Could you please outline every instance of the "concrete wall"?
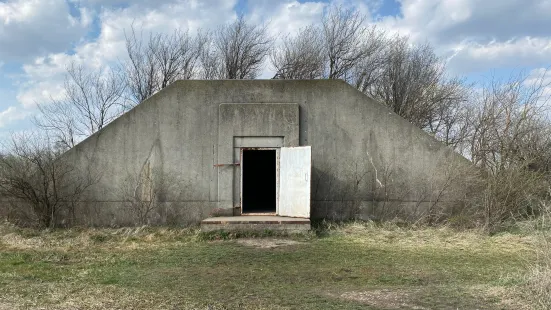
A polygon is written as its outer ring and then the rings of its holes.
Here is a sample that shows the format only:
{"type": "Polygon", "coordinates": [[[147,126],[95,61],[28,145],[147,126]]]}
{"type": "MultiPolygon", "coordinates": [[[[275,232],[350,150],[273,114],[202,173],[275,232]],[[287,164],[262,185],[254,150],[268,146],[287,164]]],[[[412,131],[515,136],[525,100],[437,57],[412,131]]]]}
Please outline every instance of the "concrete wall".
{"type": "Polygon", "coordinates": [[[150,224],[191,224],[206,218],[213,211],[231,215],[238,202],[239,167],[227,166],[216,168],[215,164],[238,162],[236,147],[244,143],[256,147],[312,145],[312,217],[347,218],[379,218],[397,215],[420,216],[437,204],[453,208],[468,189],[463,182],[458,182],[457,171],[471,168],[466,160],[389,110],[342,81],[330,80],[296,81],[276,80],[227,80],[223,81],[179,81],[142,103],[72,149],[65,156],[66,160],[75,163],[81,170],[100,175],[100,181],[91,188],[78,207],[78,224],[93,225],[135,225],[136,217],[123,201],[122,189],[154,174],[152,186],[170,183],[168,187],[155,197],[159,204],[148,217],[150,224]]]}

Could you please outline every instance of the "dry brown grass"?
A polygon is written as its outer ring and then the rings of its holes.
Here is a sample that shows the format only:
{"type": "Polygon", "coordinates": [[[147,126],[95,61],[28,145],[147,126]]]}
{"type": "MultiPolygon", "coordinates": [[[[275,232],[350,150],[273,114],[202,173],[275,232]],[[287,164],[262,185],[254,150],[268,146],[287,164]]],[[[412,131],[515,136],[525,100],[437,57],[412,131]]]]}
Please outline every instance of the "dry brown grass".
{"type": "Polygon", "coordinates": [[[534,253],[537,245],[539,241],[538,236],[531,234],[522,234],[505,232],[495,235],[490,238],[482,229],[458,230],[446,226],[434,227],[411,227],[403,228],[390,224],[383,224],[383,226],[370,222],[354,222],[335,230],[335,234],[347,237],[355,242],[365,244],[390,244],[404,248],[411,248],[424,247],[442,249],[467,250],[471,253],[479,253],[486,252],[490,250],[498,250],[503,253],[534,253]]]}
{"type": "Polygon", "coordinates": [[[129,227],[113,229],[107,228],[76,228],[64,230],[39,230],[18,228],[8,223],[2,223],[0,226],[0,244],[15,249],[23,250],[28,249],[69,250],[79,248],[95,247],[114,248],[121,250],[133,250],[151,248],[156,248],[160,246],[166,246],[167,243],[183,243],[192,241],[197,239],[199,230],[194,228],[155,228],[146,226],[136,227],[129,227]]]}
{"type": "MultiPolygon", "coordinates": [[[[537,236],[537,243],[535,244],[536,258],[535,262],[532,263],[526,279],[527,298],[532,299],[537,309],[551,309],[551,230],[544,229],[539,231],[534,231],[534,235],[537,236]]],[[[547,212],[544,217],[547,222],[551,221],[551,212],[547,212]]]]}
{"type": "Polygon", "coordinates": [[[527,285],[528,285],[531,297],[534,301],[538,308],[543,309],[551,309],[551,265],[541,265],[532,267],[528,276],[527,285]]]}
{"type": "Polygon", "coordinates": [[[518,294],[517,287],[523,287],[527,263],[532,259],[537,240],[529,234],[505,234],[490,236],[473,230],[459,232],[449,228],[401,228],[395,225],[379,225],[358,222],[334,227],[322,237],[305,236],[301,238],[242,238],[209,242],[193,229],[154,228],[148,227],[113,229],[77,229],[46,231],[27,230],[0,224],[0,309],[208,309],[291,309],[355,309],[369,307],[376,309],[529,309],[523,295],[518,294]]]}

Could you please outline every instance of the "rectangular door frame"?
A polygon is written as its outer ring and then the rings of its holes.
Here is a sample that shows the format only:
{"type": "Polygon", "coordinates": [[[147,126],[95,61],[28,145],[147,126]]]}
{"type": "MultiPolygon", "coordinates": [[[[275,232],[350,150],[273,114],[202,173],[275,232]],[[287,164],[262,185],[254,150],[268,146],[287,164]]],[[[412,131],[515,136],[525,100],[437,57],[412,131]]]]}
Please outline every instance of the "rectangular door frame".
{"type": "Polygon", "coordinates": [[[279,212],[279,164],[280,148],[278,147],[267,148],[263,147],[256,148],[254,147],[241,147],[240,150],[240,202],[241,216],[267,215],[274,216],[278,214],[279,212]],[[275,212],[261,213],[244,213],[243,210],[243,169],[244,165],[243,156],[243,152],[249,150],[276,150],[276,208],[275,212]]]}

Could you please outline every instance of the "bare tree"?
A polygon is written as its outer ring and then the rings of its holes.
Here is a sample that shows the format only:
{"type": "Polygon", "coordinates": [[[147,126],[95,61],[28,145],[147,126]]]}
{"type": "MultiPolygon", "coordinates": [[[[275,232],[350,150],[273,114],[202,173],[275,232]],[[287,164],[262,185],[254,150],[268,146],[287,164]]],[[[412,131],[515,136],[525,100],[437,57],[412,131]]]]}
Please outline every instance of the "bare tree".
{"type": "Polygon", "coordinates": [[[129,60],[122,65],[125,70],[126,85],[127,84],[131,99],[136,103],[136,104],[148,98],[156,92],[157,76],[157,71],[155,61],[155,57],[152,52],[148,49],[148,45],[144,45],[141,37],[137,38],[134,28],[132,28],[131,35],[125,35],[126,39],[126,47],[129,60]]]}
{"type": "Polygon", "coordinates": [[[80,171],[66,161],[59,158],[60,154],[53,146],[47,136],[34,133],[13,135],[10,141],[3,146],[5,153],[0,156],[0,193],[4,199],[9,201],[19,208],[30,207],[30,211],[36,216],[41,226],[46,227],[53,227],[57,224],[58,216],[61,212],[66,211],[72,212],[76,202],[87,188],[98,181],[98,176],[80,171]]]}
{"type": "Polygon", "coordinates": [[[466,101],[467,87],[462,80],[446,76],[444,63],[436,56],[432,47],[428,44],[416,46],[411,45],[408,37],[388,37],[384,31],[374,26],[365,25],[366,17],[359,12],[338,7],[331,7],[323,16],[321,31],[313,26],[301,30],[295,38],[284,38],[282,44],[272,55],[272,63],[277,71],[274,78],[318,78],[343,79],[361,91],[389,106],[394,112],[407,119],[415,125],[431,133],[446,143],[455,147],[465,138],[466,126],[464,114],[465,110],[461,104],[466,101]],[[323,73],[318,69],[323,66],[323,73]]]}
{"type": "Polygon", "coordinates": [[[282,44],[272,53],[272,64],[277,70],[275,78],[306,79],[318,78],[343,79],[363,91],[373,80],[377,76],[374,74],[381,65],[386,36],[384,31],[374,26],[365,25],[366,17],[358,11],[350,10],[340,7],[332,6],[323,16],[321,29],[313,25],[301,29],[295,37],[286,37],[282,40],[282,44]]]}
{"type": "Polygon", "coordinates": [[[224,77],[224,72],[222,62],[222,60],[219,56],[218,50],[213,38],[213,34],[210,32],[201,33],[201,31],[198,35],[198,41],[200,42],[201,46],[199,57],[199,62],[200,64],[198,72],[198,78],[200,79],[207,80],[220,79],[224,77]]]}
{"type": "Polygon", "coordinates": [[[67,72],[64,84],[64,96],[60,99],[52,99],[46,103],[38,103],[38,108],[41,114],[35,118],[35,123],[41,128],[52,133],[58,146],[63,149],[71,148],[82,139],[101,129],[121,114],[124,110],[123,92],[125,88],[123,81],[119,73],[106,68],[99,70],[92,70],[88,71],[83,66],[72,63],[67,68],[67,72]]]}
{"type": "Polygon", "coordinates": [[[464,143],[466,155],[486,174],[479,194],[475,193],[473,201],[487,231],[493,231],[505,222],[522,219],[539,214],[539,202],[550,200],[549,194],[551,166],[551,125],[547,108],[549,97],[545,89],[550,85],[543,74],[538,80],[529,82],[523,73],[504,81],[494,80],[477,90],[473,90],[470,106],[472,110],[464,143]]]}
{"type": "Polygon", "coordinates": [[[356,10],[347,10],[340,7],[331,7],[322,19],[323,31],[323,36],[327,61],[327,78],[332,79],[346,79],[347,75],[353,67],[360,63],[370,54],[371,50],[368,45],[372,43],[367,40],[369,37],[368,32],[376,30],[364,27],[366,17],[356,10]]]}
{"type": "Polygon", "coordinates": [[[467,140],[472,120],[472,106],[462,100],[451,100],[444,104],[438,104],[428,123],[427,131],[435,136],[435,138],[454,149],[461,154],[466,154],[465,149],[465,141],[467,140]]]}
{"type": "Polygon", "coordinates": [[[466,88],[461,80],[446,78],[444,63],[435,55],[433,48],[427,44],[419,46],[411,46],[407,37],[396,37],[388,44],[389,48],[385,51],[384,60],[377,77],[374,82],[364,86],[365,92],[388,106],[396,113],[420,128],[436,133],[440,127],[436,125],[443,125],[439,117],[449,114],[448,109],[453,109],[456,103],[465,101],[467,93],[466,88]]]}
{"type": "Polygon", "coordinates": [[[363,54],[346,74],[347,80],[350,84],[354,86],[359,90],[365,93],[370,86],[378,81],[381,77],[385,59],[385,52],[389,45],[389,39],[384,31],[376,27],[372,27],[365,30],[362,37],[363,43],[361,47],[363,54]]]}
{"type": "Polygon", "coordinates": [[[308,79],[317,78],[342,79],[365,93],[387,105],[395,112],[417,126],[429,132],[446,143],[455,147],[461,143],[466,135],[465,110],[462,105],[466,100],[468,87],[459,79],[446,77],[444,62],[439,59],[430,45],[412,45],[407,37],[390,37],[381,29],[365,24],[366,17],[358,11],[332,6],[323,16],[321,29],[311,26],[301,30],[296,37],[286,37],[278,48],[272,54],[272,65],[278,70],[273,78],[290,79],[308,79]]]}
{"type": "Polygon", "coordinates": [[[528,84],[526,75],[514,76],[506,82],[494,81],[485,86],[473,96],[475,111],[469,135],[470,151],[473,163],[493,173],[512,167],[528,167],[544,169],[548,170],[551,157],[551,126],[548,107],[549,95],[545,92],[549,84],[546,80],[544,74],[535,82],[528,84]]]}
{"type": "Polygon", "coordinates": [[[189,33],[176,29],[171,35],[159,34],[151,34],[147,42],[144,42],[142,36],[137,34],[132,26],[130,34],[125,35],[128,58],[122,65],[124,69],[131,100],[136,104],[141,102],[160,90],[166,87],[178,79],[192,79],[196,74],[197,66],[203,47],[206,42],[200,36],[192,37],[189,33]]]}
{"type": "Polygon", "coordinates": [[[152,52],[155,60],[158,65],[159,74],[159,78],[157,82],[157,88],[162,89],[178,79],[191,79],[194,75],[195,68],[201,46],[199,45],[197,40],[191,37],[186,33],[177,30],[170,36],[154,35],[149,42],[149,48],[152,52]]]}
{"type": "Polygon", "coordinates": [[[264,60],[269,54],[272,44],[272,39],[267,35],[267,25],[252,25],[247,23],[242,15],[235,22],[223,26],[219,28],[214,37],[214,41],[222,67],[222,77],[226,79],[251,79],[256,77],[260,70],[264,60]]]}
{"type": "Polygon", "coordinates": [[[271,55],[271,63],[276,68],[276,72],[273,78],[284,79],[314,79],[323,77],[324,71],[325,59],[322,33],[319,29],[313,26],[308,27],[300,30],[296,37],[288,37],[283,38],[281,46],[273,51],[271,55]]]}

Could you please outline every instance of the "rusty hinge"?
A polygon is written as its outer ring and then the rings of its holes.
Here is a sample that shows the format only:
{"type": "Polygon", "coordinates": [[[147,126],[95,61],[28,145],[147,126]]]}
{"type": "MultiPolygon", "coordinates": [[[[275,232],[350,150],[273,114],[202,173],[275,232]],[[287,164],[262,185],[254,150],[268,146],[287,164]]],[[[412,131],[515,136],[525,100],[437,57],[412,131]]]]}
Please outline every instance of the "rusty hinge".
{"type": "Polygon", "coordinates": [[[232,163],[228,164],[215,164],[214,167],[230,166],[240,166],[240,163],[232,163]]]}

